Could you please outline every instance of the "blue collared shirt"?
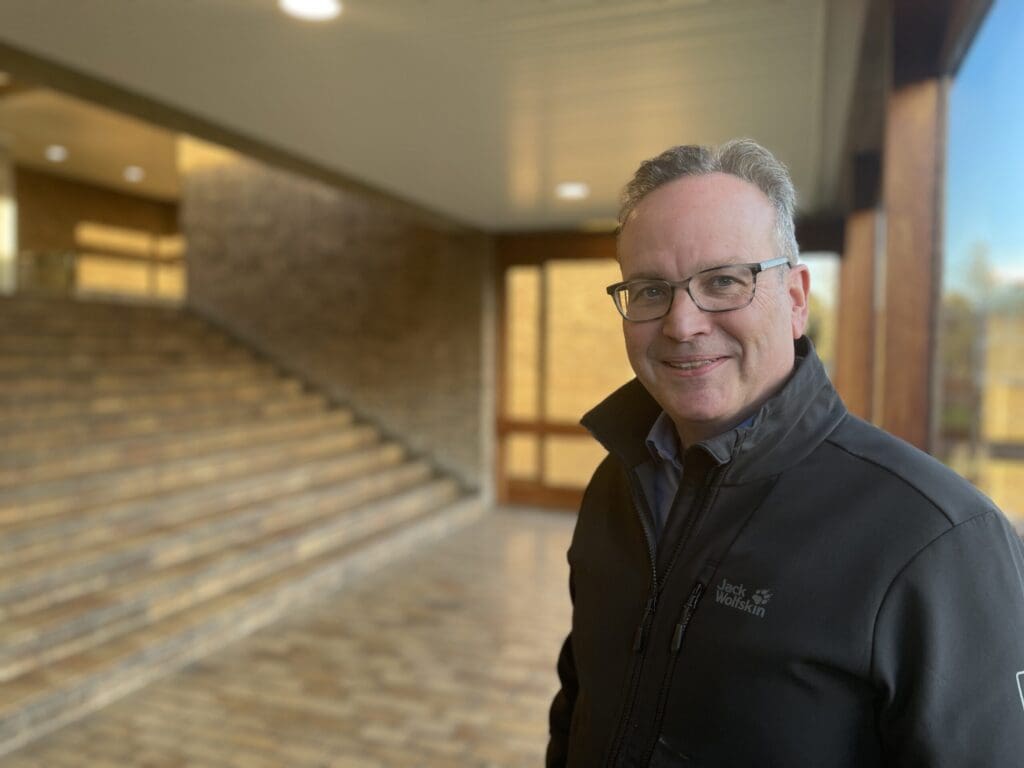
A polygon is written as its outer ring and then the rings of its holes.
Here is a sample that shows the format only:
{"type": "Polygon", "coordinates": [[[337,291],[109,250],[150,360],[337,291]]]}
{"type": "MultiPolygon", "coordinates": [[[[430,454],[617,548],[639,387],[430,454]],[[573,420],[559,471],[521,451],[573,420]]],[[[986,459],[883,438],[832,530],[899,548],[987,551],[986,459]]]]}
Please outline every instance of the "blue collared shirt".
{"type": "MultiPolygon", "coordinates": [[[[681,444],[675,425],[666,412],[662,411],[652,426],[646,438],[646,443],[651,456],[651,461],[641,464],[637,469],[641,485],[654,519],[656,533],[659,537],[664,528],[682,478],[683,469],[681,444]]],[[[736,428],[743,428],[752,424],[755,416],[750,416],[736,428]]]]}

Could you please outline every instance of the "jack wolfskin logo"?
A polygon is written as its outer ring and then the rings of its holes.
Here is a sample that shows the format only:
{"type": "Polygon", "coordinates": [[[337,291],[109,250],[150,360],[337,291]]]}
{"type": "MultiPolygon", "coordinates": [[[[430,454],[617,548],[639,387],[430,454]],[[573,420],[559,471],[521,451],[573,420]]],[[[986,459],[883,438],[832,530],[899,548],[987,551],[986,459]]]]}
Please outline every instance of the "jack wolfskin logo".
{"type": "Polygon", "coordinates": [[[748,598],[746,585],[733,583],[724,578],[716,589],[716,603],[745,612],[759,618],[764,618],[766,614],[766,606],[772,598],[773,593],[768,589],[762,588],[755,590],[748,598]]]}

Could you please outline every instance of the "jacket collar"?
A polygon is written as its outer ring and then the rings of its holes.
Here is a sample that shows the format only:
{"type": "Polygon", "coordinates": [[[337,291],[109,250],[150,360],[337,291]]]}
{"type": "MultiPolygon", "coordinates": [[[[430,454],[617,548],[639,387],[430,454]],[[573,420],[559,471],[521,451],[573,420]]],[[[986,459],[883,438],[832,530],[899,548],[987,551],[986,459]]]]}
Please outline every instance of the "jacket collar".
{"type": "MultiPolygon", "coordinates": [[[[688,447],[687,451],[702,450],[718,465],[731,464],[728,473],[728,484],[745,482],[778,473],[802,460],[825,439],[845,416],[846,409],[832,385],[809,339],[803,337],[795,342],[797,361],[793,373],[781,390],[761,407],[752,422],[688,447]]],[[[651,458],[644,440],[662,409],[638,380],[634,379],[616,391],[584,416],[581,422],[605,447],[632,468],[651,458]]]]}

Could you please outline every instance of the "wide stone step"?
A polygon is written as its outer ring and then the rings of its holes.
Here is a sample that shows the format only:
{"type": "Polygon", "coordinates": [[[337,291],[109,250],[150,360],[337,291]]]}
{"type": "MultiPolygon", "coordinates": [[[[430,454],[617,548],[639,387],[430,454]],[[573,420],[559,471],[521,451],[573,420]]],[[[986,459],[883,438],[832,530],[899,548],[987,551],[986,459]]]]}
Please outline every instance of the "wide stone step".
{"type": "Polygon", "coordinates": [[[231,340],[219,335],[194,335],[174,333],[131,334],[123,337],[77,335],[71,336],[49,336],[30,333],[19,335],[6,330],[0,337],[0,354],[17,354],[29,356],[60,356],[75,352],[82,354],[121,354],[125,352],[140,351],[189,349],[207,351],[223,350],[231,345],[231,340]]]}
{"type": "Polygon", "coordinates": [[[242,383],[232,382],[222,386],[208,385],[194,389],[85,396],[81,399],[32,401],[25,403],[0,402],[0,429],[28,424],[36,425],[43,421],[71,417],[84,417],[172,408],[187,408],[218,404],[225,402],[254,402],[301,393],[303,384],[295,379],[276,378],[242,383]]]}
{"type": "Polygon", "coordinates": [[[0,380],[32,375],[75,376],[103,371],[115,374],[121,372],[141,372],[151,374],[156,371],[179,367],[221,365],[257,361],[257,356],[245,349],[232,347],[221,350],[183,349],[170,350],[112,351],[102,353],[73,351],[65,355],[53,357],[25,354],[7,354],[0,356],[0,380]]]}
{"type": "Polygon", "coordinates": [[[159,553],[162,565],[172,562],[172,553],[186,554],[176,536],[184,535],[187,543],[198,547],[195,525],[200,525],[199,534],[209,534],[211,525],[231,531],[245,510],[267,510],[339,485],[360,476],[389,470],[401,464],[406,454],[395,442],[353,446],[349,451],[320,461],[333,460],[337,465],[326,480],[294,487],[284,486],[240,502],[227,493],[193,506],[185,505],[172,496],[132,517],[122,517],[114,524],[102,524],[112,516],[106,507],[94,516],[89,510],[82,515],[91,518],[92,526],[83,536],[76,537],[74,551],[68,552],[61,548],[63,536],[42,534],[48,529],[50,534],[60,534],[65,520],[46,519],[36,522],[37,535],[28,537],[26,546],[6,548],[0,555],[0,619],[69,597],[105,587],[117,580],[129,577],[133,568],[150,565],[153,555],[159,553]]]}
{"type": "Polygon", "coordinates": [[[125,333],[127,329],[162,329],[169,328],[210,332],[210,326],[183,308],[124,304],[15,296],[11,297],[0,297],[0,322],[5,327],[34,332],[70,332],[85,328],[96,332],[125,333]]]}
{"type": "Polygon", "coordinates": [[[349,410],[333,410],[302,417],[292,417],[285,419],[250,421],[176,434],[166,433],[117,440],[92,442],[87,452],[55,446],[41,456],[31,458],[22,453],[0,458],[0,489],[24,484],[55,481],[97,472],[134,467],[161,461],[175,460],[220,450],[335,431],[350,426],[353,416],[349,410]]]}
{"type": "Polygon", "coordinates": [[[367,436],[366,443],[353,445],[349,451],[309,461],[295,463],[254,476],[242,476],[203,486],[184,488],[152,498],[133,499],[92,508],[79,508],[42,518],[24,518],[0,527],[0,557],[13,568],[48,558],[67,540],[73,540],[78,548],[86,549],[102,545],[118,534],[129,536],[161,526],[174,526],[188,520],[229,511],[239,507],[339,482],[360,473],[371,472],[397,464],[406,456],[405,448],[395,442],[377,443],[374,436],[367,436]]]}
{"type": "Polygon", "coordinates": [[[285,398],[245,403],[231,401],[196,407],[185,404],[146,412],[106,414],[71,420],[57,418],[7,425],[3,443],[0,443],[0,457],[8,458],[21,455],[46,456],[54,445],[65,449],[88,445],[95,441],[104,441],[164,433],[184,433],[193,430],[287,416],[300,416],[323,411],[327,408],[326,398],[318,393],[302,392],[285,398]]]}
{"type": "Polygon", "coordinates": [[[73,478],[56,483],[38,484],[0,490],[0,525],[19,520],[29,520],[73,510],[114,503],[118,501],[154,495],[189,486],[221,481],[225,479],[264,472],[295,462],[324,457],[376,437],[376,428],[360,425],[349,429],[313,438],[253,446],[135,468],[73,478]]]}
{"type": "Polygon", "coordinates": [[[479,517],[483,510],[476,497],[464,497],[433,508],[400,496],[360,507],[357,513],[376,522],[386,517],[390,523],[357,541],[340,539],[288,566],[183,611],[167,615],[137,631],[133,631],[53,663],[35,669],[4,684],[4,696],[0,703],[0,755],[6,754],[40,736],[77,719],[268,624],[297,606],[321,599],[367,571],[373,570],[430,542],[436,541],[479,517]]]}
{"type": "Polygon", "coordinates": [[[207,339],[223,341],[228,338],[224,333],[202,322],[199,318],[183,313],[174,318],[163,320],[134,320],[128,319],[117,322],[110,320],[101,322],[71,318],[41,320],[37,318],[11,317],[0,311],[0,322],[4,323],[5,335],[22,338],[29,337],[37,338],[44,343],[53,340],[62,341],[84,339],[130,340],[165,336],[201,340],[207,339]]]}
{"type": "Polygon", "coordinates": [[[208,385],[223,386],[242,382],[278,377],[277,369],[268,363],[244,361],[233,363],[212,362],[206,365],[176,366],[170,369],[165,365],[119,372],[100,367],[59,374],[26,372],[17,376],[0,376],[0,402],[19,403],[56,399],[77,400],[90,396],[144,392],[159,392],[180,389],[192,389],[208,385]]]}
{"type": "MultiPolygon", "coordinates": [[[[34,611],[11,610],[0,625],[0,684],[40,664],[47,664],[123,632],[126,622],[141,624],[226,591],[319,551],[320,547],[339,545],[345,537],[366,535],[365,527],[388,524],[386,519],[368,519],[358,514],[356,508],[380,498],[416,492],[434,497],[449,492],[451,481],[431,480],[432,468],[425,462],[411,462],[329,486],[237,509],[228,514],[194,520],[162,534],[158,531],[127,539],[108,552],[95,552],[92,561],[79,557],[53,564],[64,573],[61,582],[52,584],[40,572],[29,573],[20,583],[29,586],[37,599],[13,603],[13,607],[42,602],[34,611]],[[88,592],[80,588],[83,581],[96,587],[88,592]],[[59,603],[51,599],[57,592],[63,596],[59,603]]],[[[0,608],[8,605],[7,594],[0,596],[0,608]]]]}

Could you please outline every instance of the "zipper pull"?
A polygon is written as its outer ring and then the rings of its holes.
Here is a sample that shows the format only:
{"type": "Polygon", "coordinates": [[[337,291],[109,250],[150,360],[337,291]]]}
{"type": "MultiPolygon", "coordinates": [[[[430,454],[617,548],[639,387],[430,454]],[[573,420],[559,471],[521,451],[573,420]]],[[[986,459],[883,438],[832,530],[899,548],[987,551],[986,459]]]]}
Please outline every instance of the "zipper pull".
{"type": "Polygon", "coordinates": [[[643,648],[644,632],[648,617],[653,613],[655,602],[655,597],[650,597],[647,602],[645,608],[640,624],[637,628],[634,638],[633,649],[634,653],[640,652],[643,648]]]}
{"type": "Polygon", "coordinates": [[[695,611],[706,588],[702,582],[698,581],[694,586],[689,596],[681,618],[674,631],[671,647],[671,651],[674,655],[680,650],[685,633],[695,611]]]}

